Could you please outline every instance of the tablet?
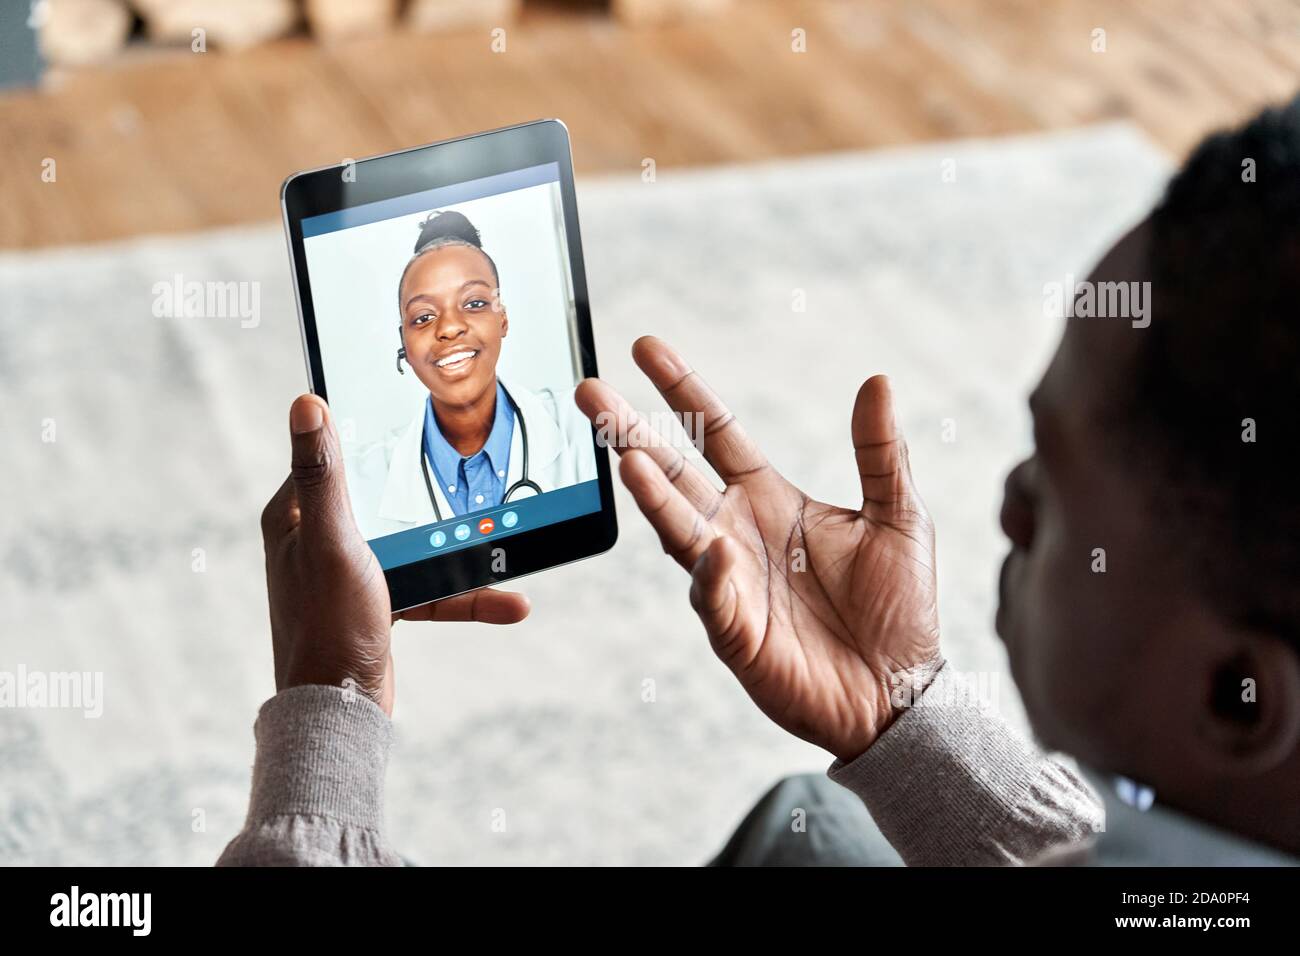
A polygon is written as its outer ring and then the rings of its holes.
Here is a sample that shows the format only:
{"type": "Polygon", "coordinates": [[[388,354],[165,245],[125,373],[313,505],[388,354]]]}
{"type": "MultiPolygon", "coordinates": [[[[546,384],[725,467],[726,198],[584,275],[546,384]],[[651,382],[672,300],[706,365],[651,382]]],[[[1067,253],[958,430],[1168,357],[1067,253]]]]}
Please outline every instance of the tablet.
{"type": "Polygon", "coordinates": [[[559,120],[545,120],[295,174],[284,181],[281,196],[311,390],[328,401],[339,433],[354,518],[385,571],[394,612],[601,553],[614,545],[617,532],[607,452],[573,400],[580,379],[597,374],[567,129],[559,120]]]}

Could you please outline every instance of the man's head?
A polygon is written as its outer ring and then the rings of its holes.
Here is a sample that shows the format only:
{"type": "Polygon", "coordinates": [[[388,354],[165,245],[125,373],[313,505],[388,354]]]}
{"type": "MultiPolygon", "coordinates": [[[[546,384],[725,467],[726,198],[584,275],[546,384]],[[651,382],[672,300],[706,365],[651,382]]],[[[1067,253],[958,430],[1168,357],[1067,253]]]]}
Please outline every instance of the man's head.
{"type": "Polygon", "coordinates": [[[1292,812],[1281,831],[1265,832],[1241,823],[1255,808],[1296,806],[1300,790],[1300,478],[1293,473],[1300,430],[1300,100],[1283,109],[1266,112],[1242,129],[1210,138],[1196,150],[1152,214],[1105,255],[1089,282],[1149,282],[1148,327],[1122,317],[1071,317],[1054,359],[1031,399],[1037,451],[1008,477],[1002,520],[1013,547],[1003,571],[998,625],[1034,728],[1044,740],[1096,766],[1148,781],[1169,802],[1272,841],[1300,845],[1300,819],[1292,812]]]}

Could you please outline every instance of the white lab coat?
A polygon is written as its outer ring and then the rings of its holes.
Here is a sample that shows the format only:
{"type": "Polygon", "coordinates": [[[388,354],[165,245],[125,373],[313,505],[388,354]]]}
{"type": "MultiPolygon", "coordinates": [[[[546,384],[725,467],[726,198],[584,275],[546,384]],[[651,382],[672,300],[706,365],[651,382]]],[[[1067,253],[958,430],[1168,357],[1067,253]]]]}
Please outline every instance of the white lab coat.
{"type": "MultiPolygon", "coordinates": [[[[436,519],[422,470],[423,436],[427,401],[425,397],[406,426],[346,457],[345,462],[349,491],[357,524],[366,540],[433,523],[436,519]]],[[[575,389],[556,391],[548,389],[535,393],[501,379],[501,383],[516,402],[519,412],[515,417],[505,490],[523,477],[523,447],[519,416],[526,422],[529,441],[529,478],[540,486],[544,493],[597,478],[590,422],[577,407],[573,397],[575,389]]],[[[444,521],[455,515],[431,469],[434,493],[444,521]]],[[[511,500],[516,501],[534,493],[529,489],[520,489],[511,500]]]]}

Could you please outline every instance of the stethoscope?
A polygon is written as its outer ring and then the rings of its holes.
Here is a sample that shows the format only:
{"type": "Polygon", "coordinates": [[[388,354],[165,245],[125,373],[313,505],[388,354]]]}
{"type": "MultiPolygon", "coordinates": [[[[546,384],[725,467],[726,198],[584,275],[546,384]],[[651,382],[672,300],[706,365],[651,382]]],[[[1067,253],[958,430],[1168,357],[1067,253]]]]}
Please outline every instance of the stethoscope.
{"type": "MultiPolygon", "coordinates": [[[[502,499],[502,503],[509,503],[513,495],[523,490],[530,490],[538,496],[543,493],[539,485],[529,478],[529,442],[526,422],[519,406],[507,390],[502,388],[510,404],[520,431],[522,451],[522,477],[507,488],[502,499]]],[[[436,522],[443,520],[431,479],[426,448],[422,434],[421,445],[421,461],[422,471],[430,502],[433,508],[436,522]]]]}

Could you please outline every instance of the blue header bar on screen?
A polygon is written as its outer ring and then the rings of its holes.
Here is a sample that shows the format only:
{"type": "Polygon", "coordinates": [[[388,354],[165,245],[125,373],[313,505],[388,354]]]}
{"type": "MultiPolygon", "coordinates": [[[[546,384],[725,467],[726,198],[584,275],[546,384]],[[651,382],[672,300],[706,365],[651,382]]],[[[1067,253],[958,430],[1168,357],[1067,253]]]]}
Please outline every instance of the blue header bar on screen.
{"type": "Polygon", "coordinates": [[[318,235],[410,214],[429,211],[442,207],[552,182],[559,182],[559,164],[553,162],[371,203],[303,219],[301,224],[303,239],[318,235]]]}

